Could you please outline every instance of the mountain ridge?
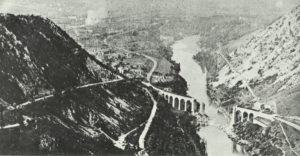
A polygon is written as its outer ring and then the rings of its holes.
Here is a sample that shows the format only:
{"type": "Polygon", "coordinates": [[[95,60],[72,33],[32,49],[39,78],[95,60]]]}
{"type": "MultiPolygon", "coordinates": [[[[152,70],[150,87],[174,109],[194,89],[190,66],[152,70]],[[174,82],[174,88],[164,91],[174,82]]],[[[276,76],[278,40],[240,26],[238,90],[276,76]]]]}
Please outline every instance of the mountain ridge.
{"type": "MultiPolygon", "coordinates": [[[[1,84],[0,91],[3,98],[10,103],[18,103],[38,94],[47,94],[56,90],[62,90],[73,86],[77,86],[89,83],[103,81],[101,73],[111,73],[110,75],[116,74],[112,71],[109,71],[107,67],[99,61],[94,58],[83,49],[66,33],[51,21],[38,16],[28,16],[20,15],[16,16],[11,14],[1,14],[0,19],[0,23],[2,35],[1,38],[2,43],[1,54],[1,69],[3,86],[1,84]],[[94,63],[95,70],[86,64],[94,63]],[[10,97],[14,91],[17,96],[10,97]],[[7,89],[13,89],[12,91],[8,91],[7,89]]],[[[116,75],[112,77],[117,77],[116,75]]]]}
{"type": "Polygon", "coordinates": [[[149,96],[143,92],[144,86],[132,80],[112,81],[114,83],[108,84],[98,82],[107,82],[120,79],[121,75],[99,61],[94,56],[89,54],[82,48],[66,33],[51,21],[38,16],[32,16],[5,14],[0,14],[0,39],[1,43],[0,48],[0,84],[1,128],[0,135],[1,141],[0,148],[1,154],[42,153],[70,153],[79,153],[83,154],[102,153],[128,153],[128,151],[120,151],[103,133],[115,139],[120,135],[138,126],[145,121],[151,106],[151,100],[149,96]],[[16,106],[23,102],[27,104],[17,109],[3,109],[3,107],[16,106]],[[7,129],[1,129],[7,125],[16,125],[7,129]]]}
{"type": "MultiPolygon", "coordinates": [[[[298,109],[290,109],[293,107],[299,108],[296,98],[299,97],[299,93],[297,89],[300,85],[300,65],[299,67],[300,59],[300,6],[298,6],[288,14],[275,21],[264,29],[257,30],[244,38],[234,41],[222,48],[222,53],[226,55],[235,70],[239,71],[239,74],[232,71],[226,63],[220,64],[221,69],[218,73],[217,80],[211,84],[215,87],[223,85],[230,89],[239,88],[244,88],[245,86],[240,83],[242,79],[246,80],[260,98],[261,102],[264,102],[277,108],[279,113],[285,115],[299,115],[298,109]],[[288,92],[292,93],[292,95],[288,95],[288,92]],[[290,98],[293,100],[286,100],[290,98]]],[[[248,99],[252,98],[250,94],[246,92],[242,92],[245,94],[244,98],[248,99]]]]}
{"type": "Polygon", "coordinates": [[[0,38],[2,45],[0,49],[0,109],[1,113],[0,128],[0,154],[85,154],[96,155],[119,154],[132,155],[141,150],[136,141],[140,136],[142,128],[148,120],[152,108],[157,100],[158,104],[158,113],[154,117],[155,122],[151,124],[151,127],[147,135],[152,137],[144,137],[145,149],[158,154],[174,154],[193,153],[197,149],[205,153],[205,144],[189,144],[192,138],[199,143],[201,138],[197,135],[195,130],[197,125],[192,122],[194,117],[187,114],[181,114],[185,126],[178,124],[179,120],[172,111],[172,107],[151,88],[146,86],[137,79],[128,79],[111,68],[105,65],[83,49],[61,29],[51,21],[37,16],[9,15],[0,15],[0,30],[3,34],[0,38]],[[159,137],[156,130],[161,134],[171,136],[167,138],[159,137]],[[174,150],[174,142],[179,143],[174,150]],[[159,148],[167,145],[171,148],[159,148]],[[191,138],[187,136],[197,136],[191,138]],[[163,124],[168,126],[160,126],[163,124]],[[154,144],[156,146],[148,146],[154,144]]]}

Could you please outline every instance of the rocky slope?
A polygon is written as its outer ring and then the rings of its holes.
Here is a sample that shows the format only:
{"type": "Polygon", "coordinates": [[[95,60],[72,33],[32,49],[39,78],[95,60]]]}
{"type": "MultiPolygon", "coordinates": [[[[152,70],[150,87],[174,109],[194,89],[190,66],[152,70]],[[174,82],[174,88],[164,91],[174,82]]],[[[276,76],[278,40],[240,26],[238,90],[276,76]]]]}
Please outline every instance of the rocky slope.
{"type": "Polygon", "coordinates": [[[234,92],[237,90],[243,90],[237,93],[241,101],[249,101],[253,98],[243,85],[242,80],[247,81],[253,89],[255,94],[261,99],[259,101],[270,105],[281,114],[286,115],[300,115],[299,100],[300,95],[299,91],[300,73],[300,20],[300,7],[298,6],[288,14],[280,18],[262,30],[258,30],[238,40],[232,42],[220,50],[220,51],[229,61],[236,72],[234,72],[226,62],[216,52],[215,54],[219,56],[218,60],[219,71],[217,72],[218,78],[212,83],[212,87],[221,88],[234,92]]]}
{"type": "Polygon", "coordinates": [[[116,143],[120,135],[129,131],[146,121],[152,106],[152,101],[143,91],[144,87],[137,82],[125,80],[103,85],[83,86],[86,85],[109,80],[119,78],[117,74],[96,60],[83,49],[71,38],[62,30],[51,21],[37,16],[17,16],[9,14],[5,15],[3,13],[0,17],[0,38],[1,42],[0,55],[0,89],[1,127],[8,125],[18,125],[14,128],[0,129],[0,136],[1,140],[0,147],[0,154],[51,154],[85,154],[124,153],[116,143]],[[8,106],[14,106],[25,102],[29,104],[20,109],[8,110],[8,106]],[[33,100],[40,97],[43,99],[38,101],[33,100]],[[46,95],[51,95],[51,98],[45,98],[46,95]]]}
{"type": "MultiPolygon", "coordinates": [[[[140,150],[136,142],[123,143],[123,141],[135,139],[129,135],[126,139],[123,135],[131,131],[137,139],[140,135],[140,129],[147,120],[151,111],[153,103],[151,97],[144,90],[148,89],[137,80],[119,79],[122,77],[89,54],[62,30],[49,20],[34,16],[17,16],[9,14],[0,16],[0,38],[1,42],[0,57],[0,154],[88,154],[92,155],[125,154],[134,154],[140,150]],[[103,81],[110,81],[103,85],[103,81]],[[119,81],[109,82],[116,79],[119,81]]],[[[157,113],[155,117],[157,121],[164,117],[163,123],[172,123],[172,126],[161,127],[162,122],[155,122],[151,125],[155,130],[159,127],[167,134],[171,135],[189,123],[182,126],[174,122],[175,114],[170,118],[164,118],[166,114],[172,114],[170,106],[157,113]]],[[[175,139],[181,140],[181,146],[186,147],[177,154],[195,152],[195,146],[205,153],[205,145],[191,143],[189,136],[197,136],[196,132],[189,130],[188,134],[181,132],[175,139]]],[[[171,148],[174,143],[159,137],[160,132],[154,131],[149,133],[152,139],[147,140],[146,146],[156,143],[166,142],[171,148]]],[[[172,149],[168,148],[161,151],[165,153],[173,153],[172,149]]],[[[167,102],[163,100],[159,105],[168,106],[167,102]]],[[[158,94],[154,97],[158,100],[158,94]]],[[[183,121],[189,122],[188,118],[183,121]]],[[[201,139],[197,137],[195,141],[201,139]]],[[[152,90],[152,94],[156,93],[152,90]]]]}
{"type": "Polygon", "coordinates": [[[150,155],[199,155],[203,156],[207,155],[206,150],[206,142],[201,138],[197,134],[196,129],[200,129],[200,125],[198,125],[195,116],[188,114],[190,113],[184,112],[170,111],[172,105],[164,105],[164,99],[160,99],[158,107],[158,115],[153,121],[153,127],[152,125],[149,131],[149,134],[146,139],[146,145],[150,155]]]}
{"type": "MultiPolygon", "coordinates": [[[[231,113],[232,105],[242,105],[249,107],[256,103],[268,104],[272,110],[280,115],[291,117],[300,115],[299,100],[300,94],[299,90],[300,74],[300,69],[299,65],[300,61],[300,5],[286,15],[277,19],[266,27],[248,34],[225,45],[218,45],[218,50],[207,51],[202,49],[197,55],[195,59],[205,65],[209,72],[208,92],[213,103],[226,109],[222,112],[231,113]],[[243,81],[246,81],[253,90],[254,96],[249,90],[243,81]]],[[[267,130],[267,133],[263,134],[261,128],[255,124],[242,122],[234,125],[234,131],[237,137],[234,140],[241,144],[245,145],[246,151],[253,155],[261,154],[266,155],[294,155],[294,153],[299,151],[299,144],[295,143],[299,136],[299,132],[294,128],[279,122],[273,122],[267,130]],[[290,143],[286,141],[287,137],[290,143]],[[287,135],[284,134],[283,129],[287,135]]],[[[204,44],[203,40],[199,40],[200,46],[204,44]]],[[[299,121],[295,119],[295,124],[299,121]]]]}
{"type": "Polygon", "coordinates": [[[40,96],[58,90],[62,90],[73,86],[77,86],[94,82],[102,81],[100,73],[107,72],[103,67],[96,64],[79,45],[62,30],[53,23],[50,20],[35,16],[16,16],[9,14],[5,15],[1,14],[0,17],[1,44],[0,53],[0,73],[1,84],[0,87],[1,98],[10,103],[19,103],[34,96],[40,96]],[[94,68],[91,67],[92,64],[94,68]]]}
{"type": "Polygon", "coordinates": [[[121,145],[116,143],[119,136],[128,132],[146,121],[149,115],[152,105],[151,101],[143,91],[143,87],[135,82],[128,82],[124,81],[104,86],[98,86],[71,91],[66,92],[65,94],[59,95],[45,101],[37,102],[27,106],[23,109],[14,111],[4,112],[4,120],[6,124],[20,123],[22,125],[18,128],[3,130],[0,131],[1,144],[0,148],[2,154],[19,154],[21,153],[34,154],[108,154],[119,153],[117,154],[131,153],[128,151],[123,151],[121,145]]]}

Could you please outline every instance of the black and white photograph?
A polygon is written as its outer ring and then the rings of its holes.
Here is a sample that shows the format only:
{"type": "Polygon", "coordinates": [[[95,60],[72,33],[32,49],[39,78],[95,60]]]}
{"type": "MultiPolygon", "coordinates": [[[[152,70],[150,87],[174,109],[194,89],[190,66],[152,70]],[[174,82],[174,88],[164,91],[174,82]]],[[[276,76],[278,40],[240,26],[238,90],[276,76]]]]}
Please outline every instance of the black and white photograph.
{"type": "Polygon", "coordinates": [[[0,0],[0,155],[84,155],[119,156],[300,156],[300,0],[0,0]]]}

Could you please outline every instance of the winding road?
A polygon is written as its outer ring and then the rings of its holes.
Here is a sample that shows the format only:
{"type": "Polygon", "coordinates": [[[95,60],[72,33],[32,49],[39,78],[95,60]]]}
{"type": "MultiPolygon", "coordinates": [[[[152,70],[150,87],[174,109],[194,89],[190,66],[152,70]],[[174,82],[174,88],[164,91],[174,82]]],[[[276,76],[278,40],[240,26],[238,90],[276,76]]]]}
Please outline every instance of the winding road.
{"type": "MultiPolygon", "coordinates": [[[[151,126],[153,119],[155,116],[157,108],[157,102],[154,98],[152,94],[146,88],[146,91],[151,98],[151,99],[153,103],[153,107],[150,114],[149,118],[146,122],[146,124],[142,123],[140,126],[144,124],[145,124],[144,130],[142,132],[139,138],[139,147],[144,153],[145,147],[145,138],[151,126]]],[[[139,128],[139,126],[138,126],[125,134],[123,134],[117,138],[119,140],[115,140],[103,131],[100,129],[96,129],[99,131],[104,135],[110,140],[112,141],[115,146],[123,150],[124,150],[127,143],[126,144],[125,138],[130,134],[139,128]]],[[[153,62],[153,66],[149,72],[148,71],[146,80],[149,82],[143,82],[144,85],[146,83],[151,85],[151,79],[152,75],[156,69],[157,67],[157,63],[156,59],[152,57],[147,55],[134,52],[127,50],[126,49],[117,47],[117,49],[122,50],[126,52],[144,56],[145,57],[153,62]]],[[[51,98],[55,96],[54,94],[49,94],[51,95],[47,95],[28,101],[24,102],[20,104],[15,107],[9,106],[11,107],[7,107],[7,110],[12,110],[21,109],[33,103],[41,101],[44,101],[51,98]]],[[[80,86],[75,87],[75,90],[85,88],[106,84],[113,83],[123,80],[123,78],[118,79],[104,82],[100,82],[87,84],[80,86]]],[[[21,125],[18,123],[15,124],[7,125],[3,127],[0,127],[0,129],[6,129],[19,127],[21,125]]],[[[64,94],[69,90],[67,89],[62,91],[61,90],[60,94],[64,94]]]]}
{"type": "Polygon", "coordinates": [[[147,76],[147,80],[150,84],[151,80],[151,77],[156,69],[158,64],[157,63],[156,59],[150,56],[143,54],[142,55],[152,61],[154,64],[151,70],[148,72],[147,76]]]}
{"type": "Polygon", "coordinates": [[[291,151],[296,155],[299,156],[299,155],[294,149],[291,144],[285,131],[282,125],[282,123],[280,123],[280,126],[285,138],[287,143],[288,143],[289,146],[291,151]]]}
{"type": "Polygon", "coordinates": [[[119,148],[124,150],[127,144],[126,140],[125,140],[127,136],[134,132],[135,131],[139,128],[141,128],[139,127],[143,125],[146,123],[143,123],[141,124],[137,127],[126,133],[119,136],[117,141],[114,142],[114,145],[119,148]]]}
{"type": "MultiPolygon", "coordinates": [[[[119,136],[117,141],[115,140],[106,133],[100,129],[96,129],[99,131],[108,139],[112,141],[115,147],[119,148],[123,150],[124,150],[127,144],[125,140],[128,135],[135,131],[141,126],[145,124],[145,125],[144,129],[139,138],[139,145],[140,149],[144,150],[145,148],[145,138],[151,126],[152,121],[155,116],[157,108],[157,102],[154,98],[152,94],[147,90],[146,90],[148,94],[153,102],[153,107],[148,120],[144,123],[128,132],[119,136]]],[[[21,109],[30,104],[41,101],[44,101],[55,96],[54,94],[50,94],[45,96],[34,99],[30,101],[27,101],[18,105],[15,107],[9,107],[6,109],[11,110],[21,109]]],[[[135,54],[142,55],[153,62],[153,66],[147,75],[147,81],[150,82],[151,78],[151,77],[153,73],[157,67],[157,61],[153,57],[143,54],[141,54],[129,51],[125,49],[119,48],[120,49],[125,51],[129,53],[133,53],[135,54]]],[[[123,78],[112,80],[110,81],[93,83],[87,84],[80,86],[75,87],[76,90],[79,89],[91,87],[95,86],[100,85],[118,82],[123,80],[123,78]]],[[[21,125],[18,123],[15,124],[7,125],[3,127],[0,127],[0,131],[2,129],[7,129],[19,127],[21,125]]],[[[62,94],[66,93],[69,90],[67,89],[60,92],[62,94]]]]}
{"type": "Polygon", "coordinates": [[[147,92],[151,98],[152,102],[153,100],[153,105],[152,110],[148,119],[144,128],[144,129],[139,138],[139,148],[143,150],[145,149],[145,138],[149,130],[152,123],[153,119],[155,116],[157,109],[157,102],[154,98],[152,94],[147,90],[147,92]]]}
{"type": "Polygon", "coordinates": [[[289,121],[287,121],[283,119],[282,119],[279,117],[276,116],[273,118],[288,125],[294,128],[299,131],[300,131],[300,126],[289,121]]]}
{"type": "Polygon", "coordinates": [[[147,55],[145,54],[138,53],[136,52],[130,51],[126,49],[118,47],[114,47],[119,50],[124,51],[127,53],[135,54],[137,55],[141,55],[145,57],[153,62],[153,65],[150,71],[148,72],[147,77],[148,78],[146,78],[149,83],[151,79],[151,77],[156,69],[158,64],[155,58],[147,55]]]}
{"type": "MultiPolygon", "coordinates": [[[[145,138],[151,126],[153,120],[155,116],[157,109],[157,102],[154,98],[152,94],[150,93],[148,89],[146,89],[146,91],[151,98],[152,102],[153,102],[153,106],[149,117],[147,121],[146,122],[144,129],[141,134],[139,138],[138,144],[139,142],[139,148],[141,149],[138,153],[138,155],[148,155],[145,150],[145,138]]],[[[158,64],[155,58],[152,57],[147,55],[134,52],[127,50],[126,49],[117,47],[117,49],[124,51],[128,53],[131,53],[144,56],[145,57],[153,62],[153,65],[151,69],[147,74],[147,78],[145,79],[149,82],[141,82],[146,86],[152,86],[151,82],[151,78],[153,74],[156,69],[158,64]]],[[[119,139],[120,141],[120,136],[119,139]]],[[[123,139],[122,137],[121,140],[123,139]]]]}
{"type": "MultiPolygon", "coordinates": [[[[11,106],[7,107],[7,110],[11,110],[9,111],[21,109],[28,105],[29,105],[33,103],[41,101],[44,101],[50,98],[54,97],[54,94],[49,94],[51,95],[48,95],[34,99],[30,101],[27,101],[16,106],[17,107],[13,107],[11,106]]],[[[116,79],[114,80],[103,82],[92,83],[76,87],[75,88],[75,89],[79,89],[91,87],[99,85],[107,84],[121,81],[122,80],[124,79],[116,79]]],[[[0,126],[0,130],[3,129],[7,129],[19,127],[21,125],[18,123],[14,124],[8,125],[1,127],[0,126]]],[[[69,89],[67,89],[60,92],[62,94],[67,93],[65,92],[69,89]]]]}
{"type": "MultiPolygon", "coordinates": [[[[51,95],[48,95],[34,99],[30,101],[25,102],[18,105],[14,108],[15,107],[9,107],[8,110],[11,110],[20,109],[24,107],[33,103],[46,100],[50,98],[54,97],[54,94],[49,94],[51,95]]],[[[99,85],[107,84],[112,83],[118,82],[123,80],[122,77],[121,79],[117,79],[109,81],[103,82],[92,83],[76,87],[75,88],[76,90],[79,89],[91,87],[99,85]]],[[[67,92],[69,90],[67,89],[62,91],[59,93],[63,94],[67,92]]]]}
{"type": "Polygon", "coordinates": [[[20,124],[18,123],[14,124],[12,124],[4,126],[5,127],[0,127],[0,130],[4,129],[8,129],[13,128],[20,127],[20,124]]]}

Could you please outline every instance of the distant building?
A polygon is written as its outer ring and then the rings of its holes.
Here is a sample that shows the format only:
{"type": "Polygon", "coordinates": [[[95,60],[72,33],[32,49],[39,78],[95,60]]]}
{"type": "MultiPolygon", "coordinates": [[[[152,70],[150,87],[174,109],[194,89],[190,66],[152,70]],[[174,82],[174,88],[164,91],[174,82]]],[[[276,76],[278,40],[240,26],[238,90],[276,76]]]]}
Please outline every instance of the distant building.
{"type": "Polygon", "coordinates": [[[143,76],[143,70],[139,68],[140,69],[134,69],[133,72],[135,73],[135,77],[138,78],[144,77],[143,76]]]}
{"type": "Polygon", "coordinates": [[[127,72],[128,72],[129,69],[126,67],[120,66],[116,69],[122,74],[123,74],[127,72]]]}
{"type": "Polygon", "coordinates": [[[134,75],[130,73],[126,73],[125,76],[127,76],[129,78],[134,78],[134,75]]]}
{"type": "Polygon", "coordinates": [[[117,69],[119,64],[120,64],[120,61],[114,61],[116,62],[112,62],[111,65],[114,69],[117,69]]]}

